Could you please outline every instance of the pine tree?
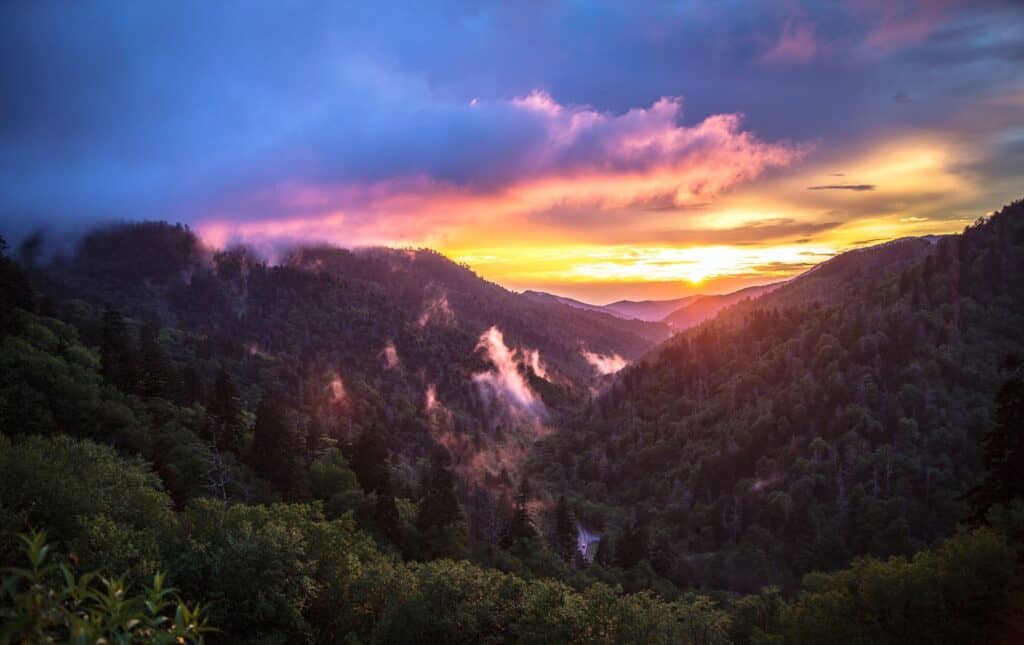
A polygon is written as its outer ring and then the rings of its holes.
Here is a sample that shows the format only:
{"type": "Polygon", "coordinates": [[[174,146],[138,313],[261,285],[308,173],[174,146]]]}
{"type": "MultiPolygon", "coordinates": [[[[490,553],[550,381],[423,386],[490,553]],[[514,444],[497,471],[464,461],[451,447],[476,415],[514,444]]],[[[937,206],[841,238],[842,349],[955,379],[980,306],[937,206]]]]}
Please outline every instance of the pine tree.
{"type": "Polygon", "coordinates": [[[632,567],[648,557],[648,538],[646,525],[638,519],[634,519],[618,538],[616,546],[616,559],[619,565],[626,569],[632,567]]]}
{"type": "Polygon", "coordinates": [[[522,544],[528,540],[537,539],[537,531],[527,510],[527,504],[529,500],[530,491],[528,481],[524,478],[521,483],[519,495],[517,496],[515,510],[502,541],[502,546],[508,550],[522,544]]]}
{"type": "Polygon", "coordinates": [[[596,563],[606,567],[617,565],[615,538],[610,534],[602,535],[598,544],[594,559],[596,563]]]}
{"type": "Polygon", "coordinates": [[[672,575],[674,566],[674,553],[669,539],[663,534],[659,534],[653,542],[650,557],[652,566],[658,574],[667,577],[672,575]]]}
{"type": "Polygon", "coordinates": [[[32,309],[32,291],[24,273],[18,265],[6,256],[7,242],[0,235],[0,333],[11,331],[15,320],[13,313],[13,308],[32,309]]]}
{"type": "Polygon", "coordinates": [[[387,449],[381,440],[377,426],[372,426],[361,433],[353,451],[352,467],[361,485],[366,493],[377,492],[389,477],[387,464],[389,455],[387,449]]]}
{"type": "Polygon", "coordinates": [[[1005,368],[1011,371],[1011,376],[1004,382],[996,396],[997,408],[995,425],[983,441],[984,451],[983,457],[986,473],[982,482],[969,493],[975,521],[983,521],[989,509],[995,504],[1005,504],[1015,499],[1024,499],[1024,360],[1014,354],[1006,359],[1005,368]]]}
{"type": "Polygon", "coordinates": [[[227,371],[221,370],[216,379],[207,406],[207,411],[210,418],[210,428],[211,440],[216,450],[226,450],[238,453],[240,447],[242,430],[241,416],[242,408],[238,392],[227,371]]]}
{"type": "Polygon", "coordinates": [[[385,469],[383,478],[376,493],[376,501],[374,513],[374,521],[381,535],[386,539],[397,546],[401,546],[403,539],[401,522],[392,488],[390,470],[385,469]]]}
{"type": "Polygon", "coordinates": [[[125,391],[132,391],[136,389],[135,361],[134,350],[127,330],[127,326],[120,312],[108,303],[102,312],[100,347],[102,372],[105,379],[110,383],[125,391]]]}
{"type": "Polygon", "coordinates": [[[558,553],[563,559],[570,563],[575,561],[578,550],[578,534],[575,522],[564,496],[560,496],[556,507],[555,528],[555,546],[558,553]]]}
{"type": "Polygon", "coordinates": [[[179,405],[184,406],[190,406],[199,401],[203,401],[205,394],[202,380],[198,370],[191,364],[186,364],[177,374],[177,379],[178,383],[175,389],[176,400],[179,405]]]}
{"type": "Polygon", "coordinates": [[[458,502],[455,489],[455,480],[450,468],[450,455],[442,449],[433,456],[426,480],[426,486],[419,504],[417,520],[417,527],[423,535],[423,549],[428,557],[435,558],[443,557],[460,558],[465,556],[466,548],[466,534],[464,516],[458,502]]]}
{"type": "Polygon", "coordinates": [[[287,424],[282,407],[276,396],[268,394],[258,407],[254,431],[252,458],[254,468],[283,492],[292,492],[299,479],[299,470],[302,448],[296,432],[287,424]]]}
{"type": "Polygon", "coordinates": [[[138,389],[141,395],[156,397],[166,397],[169,390],[171,368],[168,360],[157,340],[160,329],[160,323],[154,320],[146,323],[142,328],[140,335],[140,369],[138,389]]]}
{"type": "Polygon", "coordinates": [[[454,477],[450,469],[450,458],[447,453],[439,451],[432,459],[426,486],[418,509],[417,525],[422,530],[449,525],[463,520],[463,516],[456,494],[454,477]]]}

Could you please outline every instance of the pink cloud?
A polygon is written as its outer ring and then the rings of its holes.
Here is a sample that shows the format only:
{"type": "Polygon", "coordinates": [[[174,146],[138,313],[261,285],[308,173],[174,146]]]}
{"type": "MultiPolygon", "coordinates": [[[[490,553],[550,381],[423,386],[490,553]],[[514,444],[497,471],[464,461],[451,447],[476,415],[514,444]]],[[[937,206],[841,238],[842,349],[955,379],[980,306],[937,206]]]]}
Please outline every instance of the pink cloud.
{"type": "Polygon", "coordinates": [[[772,47],[761,56],[761,61],[769,63],[808,63],[824,52],[824,46],[820,44],[816,36],[816,26],[812,23],[793,20],[787,20],[784,24],[779,37],[772,47]]]}
{"type": "Polygon", "coordinates": [[[629,365],[629,361],[616,354],[606,355],[596,353],[581,349],[580,352],[583,357],[594,369],[601,376],[617,373],[629,365]]]}
{"type": "Polygon", "coordinates": [[[860,52],[864,54],[887,54],[907,46],[919,44],[927,40],[947,19],[946,9],[956,3],[952,0],[850,0],[847,4],[847,8],[853,15],[866,18],[872,24],[860,45],[860,52]]]}
{"type": "MultiPolygon", "coordinates": [[[[615,211],[654,202],[680,207],[709,199],[772,168],[787,166],[807,151],[807,146],[785,142],[765,142],[742,128],[741,114],[715,114],[693,125],[682,125],[682,99],[668,96],[645,108],[636,108],[620,114],[598,111],[588,106],[564,106],[543,92],[536,91],[527,96],[506,101],[482,101],[465,109],[493,111],[540,124],[540,135],[516,148],[511,162],[497,155],[494,160],[496,180],[482,187],[473,182],[439,179],[424,173],[363,183],[294,179],[229,196],[200,220],[196,228],[211,244],[222,245],[232,240],[315,239],[348,245],[373,244],[417,244],[440,246],[468,230],[570,208],[584,208],[593,211],[615,211]],[[273,214],[253,220],[253,213],[273,214]]],[[[468,151],[473,158],[487,156],[484,151],[468,151]]]]}
{"type": "Polygon", "coordinates": [[[492,327],[481,335],[476,350],[483,350],[494,367],[486,371],[474,374],[472,378],[487,405],[492,408],[501,406],[515,417],[533,420],[543,420],[547,413],[544,404],[528,384],[519,369],[520,361],[516,351],[511,349],[505,344],[502,332],[496,327],[492,327]]]}

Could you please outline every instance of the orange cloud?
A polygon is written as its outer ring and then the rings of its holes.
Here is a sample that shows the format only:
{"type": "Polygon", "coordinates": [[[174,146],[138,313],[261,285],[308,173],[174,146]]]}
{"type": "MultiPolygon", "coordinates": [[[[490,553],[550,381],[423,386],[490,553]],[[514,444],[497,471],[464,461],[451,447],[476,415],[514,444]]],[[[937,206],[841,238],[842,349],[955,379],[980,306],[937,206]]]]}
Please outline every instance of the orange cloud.
{"type": "Polygon", "coordinates": [[[544,135],[517,152],[517,160],[504,172],[504,159],[494,158],[495,179],[486,185],[418,175],[365,183],[319,183],[294,181],[262,188],[226,201],[196,226],[207,241],[220,246],[232,240],[315,239],[350,245],[385,244],[457,245],[481,238],[481,228],[528,221],[542,214],[557,221],[558,213],[572,208],[604,213],[657,202],[662,207],[685,207],[706,201],[773,168],[787,166],[809,150],[805,145],[765,142],[743,129],[739,114],[712,115],[692,127],[681,125],[682,103],[678,98],[662,98],[651,106],[613,115],[588,108],[560,105],[543,92],[495,104],[478,103],[473,109],[511,110],[541,124],[544,135]],[[271,218],[248,219],[253,211],[276,213],[271,218]]]}

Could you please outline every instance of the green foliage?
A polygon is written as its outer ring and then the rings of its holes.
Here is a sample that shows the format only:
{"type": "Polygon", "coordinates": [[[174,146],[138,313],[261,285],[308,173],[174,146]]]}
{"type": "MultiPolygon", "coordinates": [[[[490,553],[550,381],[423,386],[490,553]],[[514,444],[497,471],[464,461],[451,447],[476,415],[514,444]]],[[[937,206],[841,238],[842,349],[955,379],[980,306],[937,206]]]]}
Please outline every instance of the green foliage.
{"type": "Polygon", "coordinates": [[[996,635],[1000,614],[1008,609],[1015,590],[1016,553],[1003,536],[987,527],[961,533],[943,543],[937,550],[918,553],[913,558],[895,557],[888,560],[869,558],[856,560],[851,568],[831,573],[816,573],[805,576],[801,595],[784,613],[784,633],[789,643],[951,643],[988,642],[996,635]]]}
{"type": "Polygon", "coordinates": [[[365,498],[356,476],[341,451],[336,448],[331,448],[312,461],[306,472],[307,480],[307,487],[314,499],[323,500],[328,516],[337,517],[349,511],[355,511],[363,505],[365,498]]]}
{"type": "Polygon", "coordinates": [[[236,639],[295,641],[324,630],[349,628],[360,619],[359,594],[366,591],[365,575],[390,566],[367,535],[357,530],[352,519],[326,520],[316,506],[279,504],[264,506],[227,505],[211,500],[199,500],[185,510],[181,517],[182,533],[168,556],[176,582],[210,604],[211,620],[236,639]]]}
{"type": "Polygon", "coordinates": [[[21,536],[28,567],[5,569],[0,589],[0,643],[155,643],[159,644],[204,643],[206,635],[216,631],[208,625],[204,606],[188,606],[179,599],[174,589],[165,587],[163,574],[156,574],[151,584],[140,594],[132,594],[122,579],[100,577],[90,573],[78,575],[66,566],[52,564],[51,547],[45,544],[45,533],[37,532],[27,536],[21,536]]]}
{"type": "Polygon", "coordinates": [[[397,596],[389,603],[374,634],[375,642],[425,642],[470,643],[510,642],[533,643],[689,643],[705,645],[723,643],[728,623],[728,616],[707,597],[694,595],[674,603],[667,603],[648,593],[624,596],[604,584],[595,584],[580,592],[574,592],[561,583],[549,581],[530,581],[465,563],[442,560],[410,566],[397,596]]]}
{"type": "Polygon", "coordinates": [[[94,568],[128,570],[138,579],[152,575],[157,570],[159,537],[172,528],[175,521],[169,496],[163,492],[160,480],[142,460],[121,458],[109,447],[61,436],[52,438],[26,437],[14,441],[0,435],[0,514],[11,513],[5,520],[4,529],[17,531],[43,526],[60,546],[77,554],[84,564],[94,568]]]}

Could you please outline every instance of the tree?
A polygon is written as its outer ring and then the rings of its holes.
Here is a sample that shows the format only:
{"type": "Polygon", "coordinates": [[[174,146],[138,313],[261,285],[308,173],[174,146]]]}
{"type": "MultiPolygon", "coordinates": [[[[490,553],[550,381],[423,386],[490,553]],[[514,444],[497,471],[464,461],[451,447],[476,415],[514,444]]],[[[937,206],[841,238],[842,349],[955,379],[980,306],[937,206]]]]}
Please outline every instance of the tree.
{"type": "Polygon", "coordinates": [[[424,535],[425,546],[432,555],[443,557],[452,557],[461,555],[465,549],[464,517],[458,501],[455,489],[455,480],[450,468],[450,457],[445,449],[439,449],[433,455],[426,480],[426,486],[420,502],[417,518],[417,526],[424,535]]]}
{"type": "Polygon", "coordinates": [[[390,477],[388,467],[388,451],[382,441],[377,426],[372,426],[361,433],[353,451],[352,467],[356,474],[365,492],[369,493],[378,491],[390,477]]]}
{"type": "Polygon", "coordinates": [[[101,319],[100,342],[101,363],[103,376],[110,383],[125,391],[134,391],[137,385],[135,352],[127,330],[127,326],[120,312],[109,303],[104,308],[101,319]]]}
{"type": "Polygon", "coordinates": [[[168,360],[157,340],[160,329],[159,322],[152,320],[143,325],[140,334],[140,364],[138,389],[140,394],[147,396],[158,396],[167,397],[169,387],[171,368],[168,360]]]}
{"type": "Polygon", "coordinates": [[[570,563],[574,562],[578,552],[578,536],[575,521],[564,496],[560,496],[556,507],[555,528],[555,545],[557,553],[566,561],[570,563]]]}
{"type": "Polygon", "coordinates": [[[13,308],[31,309],[32,291],[22,269],[6,256],[7,242],[0,235],[0,333],[10,332],[14,322],[13,308]]]}
{"type": "Polygon", "coordinates": [[[595,562],[602,566],[608,567],[617,565],[616,549],[615,538],[610,534],[606,533],[600,537],[594,559],[595,562]]]}
{"type": "Polygon", "coordinates": [[[996,397],[997,408],[995,425],[983,441],[985,473],[983,481],[969,493],[976,521],[983,521],[989,509],[995,504],[1006,504],[1014,499],[1024,498],[1024,361],[1018,356],[1012,355],[1006,358],[1005,367],[1012,372],[1000,389],[996,397]]]}
{"type": "Polygon", "coordinates": [[[207,406],[207,411],[210,418],[210,435],[215,450],[226,450],[235,452],[239,450],[241,439],[241,404],[237,389],[229,374],[221,369],[216,379],[207,406]]]}
{"type": "Polygon", "coordinates": [[[537,532],[527,509],[527,504],[529,500],[530,490],[528,480],[524,477],[521,482],[520,489],[513,514],[502,541],[502,546],[507,549],[511,549],[521,545],[525,542],[537,538],[537,532]]]}
{"type": "Polygon", "coordinates": [[[268,479],[279,489],[284,492],[291,492],[300,478],[301,447],[299,437],[293,428],[287,423],[281,403],[276,395],[266,395],[258,407],[254,429],[252,452],[253,465],[260,474],[268,479]]]}
{"type": "Polygon", "coordinates": [[[618,564],[624,568],[630,568],[648,557],[648,533],[646,525],[641,520],[634,518],[630,525],[625,528],[616,543],[616,557],[618,564]]]}
{"type": "Polygon", "coordinates": [[[376,500],[374,512],[374,521],[381,536],[397,546],[401,546],[403,539],[401,521],[392,489],[390,471],[386,470],[385,475],[376,493],[376,500]]]}

